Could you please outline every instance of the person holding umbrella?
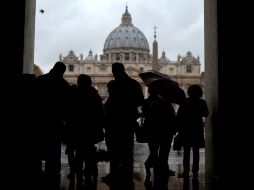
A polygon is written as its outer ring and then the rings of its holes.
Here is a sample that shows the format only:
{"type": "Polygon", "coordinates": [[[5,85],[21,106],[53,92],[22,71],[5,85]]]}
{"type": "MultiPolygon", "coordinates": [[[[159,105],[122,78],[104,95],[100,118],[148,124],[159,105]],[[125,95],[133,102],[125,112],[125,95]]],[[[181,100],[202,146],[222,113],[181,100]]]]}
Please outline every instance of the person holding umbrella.
{"type": "Polygon", "coordinates": [[[150,181],[150,168],[153,168],[154,174],[154,189],[167,189],[168,176],[172,175],[173,171],[169,169],[168,160],[169,153],[171,148],[171,143],[176,130],[175,129],[175,111],[170,101],[170,97],[166,97],[161,88],[161,86],[156,83],[151,83],[148,87],[149,97],[146,99],[142,108],[143,117],[145,118],[146,126],[145,126],[148,131],[148,144],[150,152],[149,156],[145,163],[145,166],[147,175],[145,183],[147,185],[150,181]]]}
{"type": "Polygon", "coordinates": [[[150,177],[150,168],[154,168],[155,184],[154,183],[155,188],[162,189],[167,189],[167,184],[168,176],[172,176],[175,175],[174,171],[170,170],[168,164],[168,158],[171,147],[172,140],[177,128],[175,111],[172,104],[176,104],[180,105],[185,102],[186,98],[185,93],[180,87],[178,83],[169,76],[154,70],[149,70],[139,74],[145,85],[148,86],[149,97],[145,101],[143,108],[143,117],[145,117],[145,121],[148,132],[150,135],[148,142],[150,153],[148,158],[145,163],[146,171],[147,175],[145,183],[149,183],[150,177]]]}

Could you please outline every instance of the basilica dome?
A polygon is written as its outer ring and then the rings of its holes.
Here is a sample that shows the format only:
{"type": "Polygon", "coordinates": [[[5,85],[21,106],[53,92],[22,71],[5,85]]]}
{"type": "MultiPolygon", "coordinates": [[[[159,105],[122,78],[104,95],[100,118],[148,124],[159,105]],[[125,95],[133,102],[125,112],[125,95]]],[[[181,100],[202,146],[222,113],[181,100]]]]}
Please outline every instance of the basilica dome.
{"type": "Polygon", "coordinates": [[[105,42],[103,51],[105,52],[109,50],[124,49],[133,49],[142,50],[146,52],[149,52],[149,47],[148,42],[145,36],[142,31],[141,31],[136,27],[132,24],[132,20],[131,16],[128,11],[128,7],[126,5],[126,8],[125,12],[122,16],[122,20],[121,24],[110,33],[105,42]]]}

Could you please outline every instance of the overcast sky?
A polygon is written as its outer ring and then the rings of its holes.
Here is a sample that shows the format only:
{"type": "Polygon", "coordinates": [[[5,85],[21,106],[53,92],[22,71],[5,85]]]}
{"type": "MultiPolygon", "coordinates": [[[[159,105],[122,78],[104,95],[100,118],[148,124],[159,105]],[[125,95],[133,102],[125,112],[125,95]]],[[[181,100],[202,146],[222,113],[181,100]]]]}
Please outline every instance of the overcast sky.
{"type": "Polygon", "coordinates": [[[195,57],[200,56],[201,65],[201,70],[204,71],[204,19],[203,0],[37,0],[36,11],[35,53],[35,64],[39,65],[43,72],[48,72],[59,58],[60,52],[65,57],[71,49],[78,57],[81,53],[86,57],[90,49],[96,54],[101,55],[103,51],[104,42],[111,31],[117,27],[121,22],[122,15],[125,11],[126,4],[131,15],[133,24],[144,33],[149,43],[150,51],[152,50],[153,36],[154,26],[157,26],[157,38],[159,50],[159,58],[163,49],[166,53],[166,56],[171,60],[176,60],[178,54],[185,55],[187,51],[191,51],[195,57]],[[41,8],[45,11],[42,15],[40,12],[41,8]]]}

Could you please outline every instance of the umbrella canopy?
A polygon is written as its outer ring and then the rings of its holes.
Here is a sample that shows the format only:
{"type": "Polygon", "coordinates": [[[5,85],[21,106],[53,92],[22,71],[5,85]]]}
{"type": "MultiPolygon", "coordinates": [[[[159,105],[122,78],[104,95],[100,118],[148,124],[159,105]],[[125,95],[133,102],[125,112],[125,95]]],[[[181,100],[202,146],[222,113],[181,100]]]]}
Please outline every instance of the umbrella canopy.
{"type": "Polygon", "coordinates": [[[165,79],[169,80],[173,83],[175,84],[173,85],[178,85],[178,83],[172,79],[167,75],[154,70],[150,70],[140,73],[139,74],[140,77],[147,86],[148,86],[153,82],[161,79],[165,79]]]}
{"type": "Polygon", "coordinates": [[[150,70],[139,74],[140,77],[146,85],[150,88],[155,88],[159,94],[172,103],[181,104],[186,100],[186,96],[184,91],[183,90],[176,81],[169,77],[169,76],[154,70],[150,70]]]}

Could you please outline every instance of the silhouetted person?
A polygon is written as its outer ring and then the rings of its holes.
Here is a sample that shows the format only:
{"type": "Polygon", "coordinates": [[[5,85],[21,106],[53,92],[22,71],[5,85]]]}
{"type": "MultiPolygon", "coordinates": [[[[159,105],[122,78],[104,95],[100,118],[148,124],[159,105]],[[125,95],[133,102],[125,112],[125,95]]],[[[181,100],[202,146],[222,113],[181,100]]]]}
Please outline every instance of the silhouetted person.
{"type": "Polygon", "coordinates": [[[205,147],[204,132],[204,118],[208,116],[209,112],[206,102],[202,97],[203,93],[202,88],[198,85],[191,85],[187,92],[189,96],[184,104],[180,105],[178,111],[177,116],[180,122],[180,133],[182,133],[183,139],[184,154],[183,163],[184,168],[183,177],[188,178],[189,177],[190,163],[190,152],[192,147],[193,157],[193,163],[192,167],[193,179],[198,179],[199,165],[199,149],[205,147]]]}
{"type": "Polygon", "coordinates": [[[147,174],[146,183],[149,182],[150,175],[150,168],[153,168],[154,174],[154,189],[167,189],[167,185],[168,179],[170,172],[168,164],[168,158],[171,146],[172,139],[175,132],[175,122],[176,118],[174,109],[170,102],[164,99],[164,98],[159,92],[158,86],[150,85],[148,91],[150,95],[145,101],[143,108],[143,114],[145,118],[145,126],[149,132],[148,144],[150,153],[148,158],[145,163],[146,172],[147,174]]]}
{"type": "Polygon", "coordinates": [[[78,87],[73,89],[71,94],[72,100],[70,108],[71,111],[68,120],[70,124],[67,130],[72,136],[69,141],[68,146],[72,149],[69,153],[73,154],[74,158],[74,171],[72,170],[70,174],[70,178],[72,181],[76,175],[77,182],[77,189],[84,187],[91,189],[96,189],[97,181],[98,170],[97,165],[97,161],[95,156],[96,152],[95,144],[104,139],[100,137],[99,129],[102,132],[103,107],[101,98],[98,93],[98,92],[92,85],[92,81],[90,76],[83,74],[79,75],[77,82],[78,87]]]}
{"type": "Polygon", "coordinates": [[[188,178],[184,178],[183,183],[183,190],[199,190],[199,180],[195,178],[193,178],[192,183],[190,183],[190,179],[188,178]]]}
{"type": "Polygon", "coordinates": [[[40,183],[41,175],[41,161],[39,155],[38,143],[38,138],[39,134],[36,128],[36,121],[34,120],[34,116],[36,107],[35,100],[36,102],[35,95],[35,91],[34,87],[35,75],[26,73],[22,75],[19,79],[17,86],[18,94],[15,99],[17,108],[15,111],[17,112],[16,117],[12,119],[19,121],[18,122],[18,131],[14,131],[19,135],[18,145],[17,143],[17,148],[20,157],[16,156],[20,159],[21,168],[16,168],[22,175],[18,177],[20,177],[22,181],[21,181],[24,186],[21,185],[21,187],[27,189],[31,189],[38,188],[40,183]],[[22,114],[25,113],[26,115],[22,114]]]}
{"type": "Polygon", "coordinates": [[[112,72],[115,80],[111,80],[108,84],[108,88],[109,96],[105,104],[105,111],[107,123],[106,126],[106,138],[108,149],[110,153],[110,175],[106,178],[109,178],[111,189],[117,189],[122,188],[129,189],[133,188],[133,183],[132,179],[133,171],[133,157],[134,135],[134,130],[137,123],[138,111],[137,113],[138,107],[142,105],[144,98],[142,90],[140,84],[135,80],[129,77],[125,71],[123,63],[113,63],[112,66],[112,72]],[[118,182],[122,187],[116,187],[118,182]]]}
{"type": "Polygon", "coordinates": [[[183,185],[183,190],[190,190],[190,182],[189,178],[184,178],[183,185]]]}
{"type": "MultiPolygon", "coordinates": [[[[65,153],[67,156],[69,168],[69,174],[68,172],[67,177],[69,180],[69,185],[68,190],[75,190],[75,146],[73,142],[74,134],[73,126],[73,122],[71,121],[70,116],[72,114],[68,114],[64,122],[64,127],[63,144],[67,145],[66,146],[65,153]]],[[[73,100],[75,97],[75,93],[77,86],[78,85],[74,84],[70,86],[70,90],[68,95],[69,99],[73,100]]],[[[72,110],[72,111],[68,113],[72,113],[73,112],[72,107],[72,101],[68,101],[70,102],[67,102],[67,110],[72,110]]]]}
{"type": "Polygon", "coordinates": [[[37,116],[37,120],[39,128],[41,132],[40,141],[41,139],[41,145],[40,149],[42,153],[41,155],[41,159],[45,160],[45,175],[47,182],[47,189],[59,189],[60,181],[61,159],[61,146],[63,131],[63,121],[66,115],[65,107],[69,88],[69,84],[63,77],[66,67],[64,63],[60,62],[56,62],[54,66],[49,73],[39,76],[36,80],[37,96],[39,104],[37,116]]]}
{"type": "MultiPolygon", "coordinates": [[[[110,103],[109,98],[108,98],[105,103],[104,106],[104,112],[105,126],[104,124],[105,132],[105,141],[109,155],[110,159],[112,158],[112,155],[110,147],[112,142],[110,138],[111,138],[111,132],[112,134],[110,127],[113,117],[111,112],[113,111],[110,111],[110,103]]],[[[113,97],[113,87],[112,82],[108,82],[107,85],[107,90],[109,97],[113,97]]],[[[107,183],[111,180],[111,176],[110,173],[106,176],[102,177],[102,181],[106,182],[107,183]]]]}
{"type": "MultiPolygon", "coordinates": [[[[75,117],[75,113],[77,112],[73,112],[74,105],[72,104],[74,103],[73,101],[69,101],[68,103],[67,101],[67,108],[68,110],[72,110],[66,117],[65,119],[64,132],[63,142],[66,146],[65,154],[67,154],[69,167],[69,174],[67,175],[68,179],[72,182],[74,182],[75,178],[75,159],[74,161],[75,155],[75,142],[74,144],[75,136],[75,125],[74,127],[75,121],[74,123],[75,117]]],[[[68,95],[69,99],[74,100],[75,100],[76,96],[77,89],[78,85],[74,84],[70,86],[68,95]]]]}

